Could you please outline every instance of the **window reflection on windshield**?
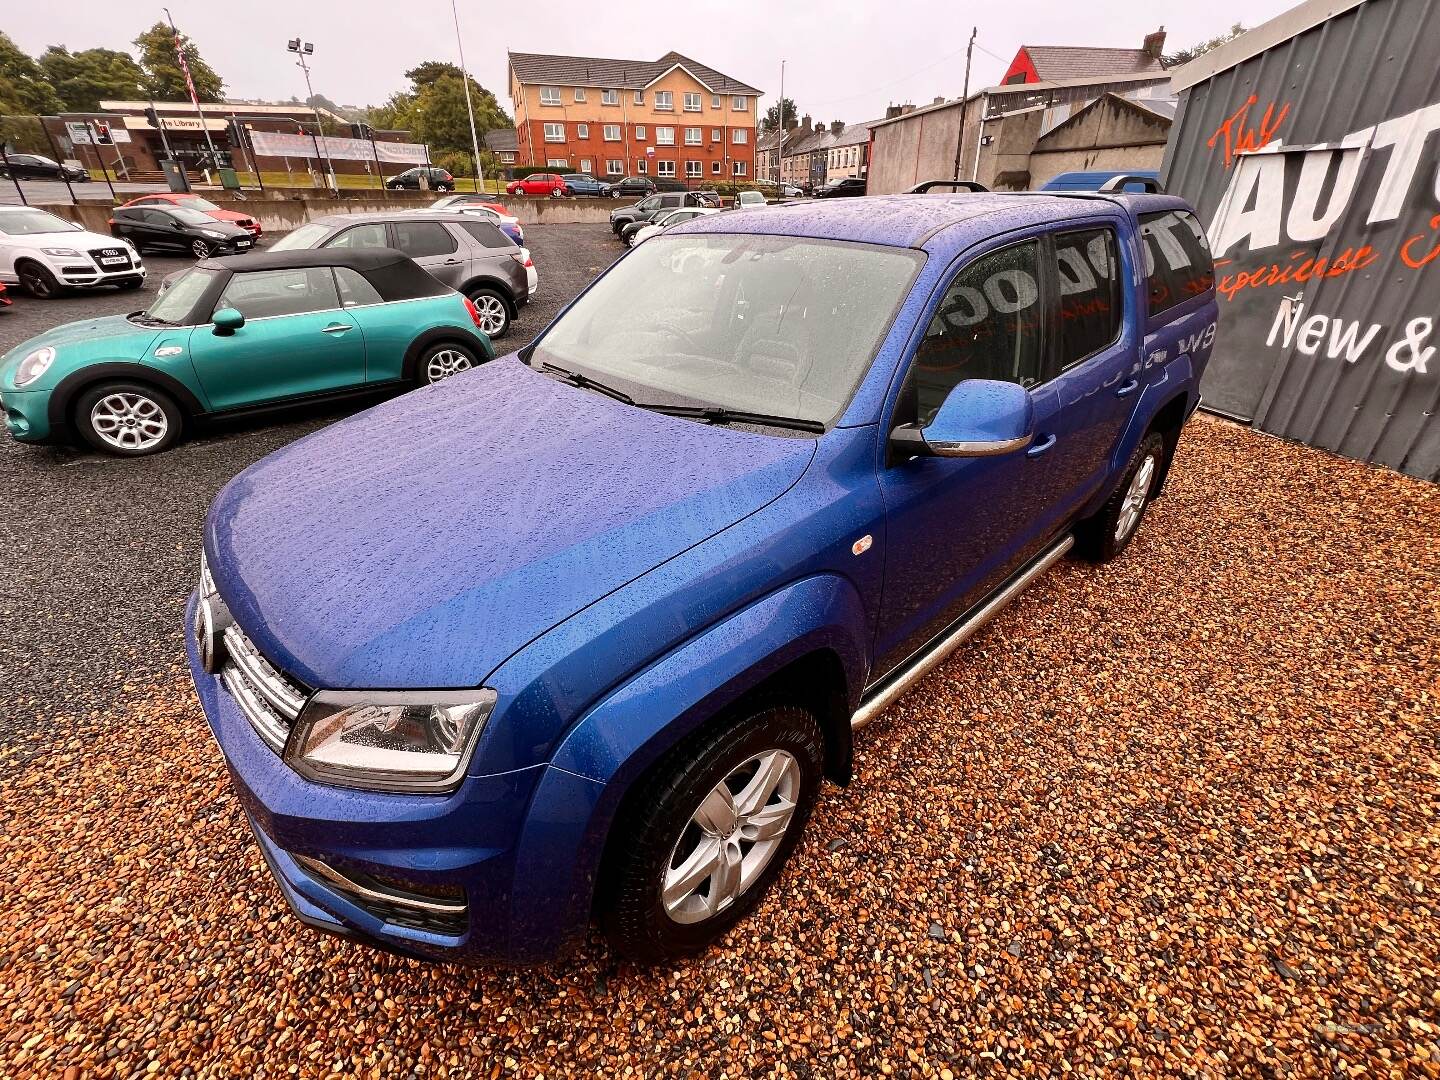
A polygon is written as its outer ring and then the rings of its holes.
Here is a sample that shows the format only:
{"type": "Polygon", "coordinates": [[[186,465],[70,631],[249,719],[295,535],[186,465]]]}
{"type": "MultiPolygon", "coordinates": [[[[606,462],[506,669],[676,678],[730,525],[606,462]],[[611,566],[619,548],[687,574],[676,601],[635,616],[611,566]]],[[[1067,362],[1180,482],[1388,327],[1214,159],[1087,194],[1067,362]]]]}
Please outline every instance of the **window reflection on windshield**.
{"type": "Polygon", "coordinates": [[[277,241],[270,246],[270,251],[307,249],[314,246],[322,238],[330,234],[331,226],[311,222],[303,225],[277,241]]]}
{"type": "Polygon", "coordinates": [[[192,268],[184,273],[171,284],[142,315],[149,319],[175,324],[188,324],[192,321],[189,317],[198,300],[212,282],[218,272],[199,268],[192,268]]]}
{"type": "Polygon", "coordinates": [[[12,235],[36,235],[80,230],[80,226],[69,222],[45,211],[27,208],[6,211],[0,214],[0,233],[12,235]]]}
{"type": "Polygon", "coordinates": [[[582,371],[606,382],[622,380],[636,387],[631,396],[653,402],[678,400],[829,422],[838,416],[869,364],[922,263],[922,254],[906,249],[778,236],[667,234],[641,245],[585,294],[539,342],[533,360],[582,371]]]}

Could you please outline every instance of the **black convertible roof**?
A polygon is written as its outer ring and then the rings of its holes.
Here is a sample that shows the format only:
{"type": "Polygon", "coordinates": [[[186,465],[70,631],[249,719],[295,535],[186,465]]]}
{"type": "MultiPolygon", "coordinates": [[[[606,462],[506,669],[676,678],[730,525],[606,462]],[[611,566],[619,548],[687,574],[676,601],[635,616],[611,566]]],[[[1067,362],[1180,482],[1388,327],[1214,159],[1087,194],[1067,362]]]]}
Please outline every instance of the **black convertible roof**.
{"type": "Polygon", "coordinates": [[[252,252],[247,254],[208,259],[195,264],[200,268],[241,274],[265,271],[302,269],[321,267],[347,267],[362,274],[386,302],[442,295],[453,291],[398,250],[387,248],[320,248],[252,252]]]}

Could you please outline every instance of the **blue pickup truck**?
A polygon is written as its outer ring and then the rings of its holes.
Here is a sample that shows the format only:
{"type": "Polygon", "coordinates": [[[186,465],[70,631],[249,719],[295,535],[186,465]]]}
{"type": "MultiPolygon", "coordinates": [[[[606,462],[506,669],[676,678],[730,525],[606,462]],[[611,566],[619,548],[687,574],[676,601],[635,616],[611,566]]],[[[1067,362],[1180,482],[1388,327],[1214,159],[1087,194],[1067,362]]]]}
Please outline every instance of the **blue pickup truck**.
{"type": "Polygon", "coordinates": [[[966,191],[791,204],[696,218],[618,259],[524,349],[337,423],[258,461],[225,486],[209,512],[186,640],[194,683],[260,847],[293,911],[308,925],[415,957],[533,962],[555,955],[597,918],[619,954],[653,962],[702,948],[754,908],[800,840],[825,782],[851,779],[853,736],[1068,550],[1100,562],[1124,551],[1162,487],[1216,334],[1212,259],[1191,207],[1166,194],[994,194],[966,191]]]}

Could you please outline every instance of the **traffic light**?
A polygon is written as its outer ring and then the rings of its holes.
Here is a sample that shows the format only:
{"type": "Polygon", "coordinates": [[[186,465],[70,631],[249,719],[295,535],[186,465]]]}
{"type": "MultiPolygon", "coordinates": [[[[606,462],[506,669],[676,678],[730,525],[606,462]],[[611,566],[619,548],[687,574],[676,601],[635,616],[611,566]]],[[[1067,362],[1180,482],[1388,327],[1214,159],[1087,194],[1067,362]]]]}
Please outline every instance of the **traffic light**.
{"type": "Polygon", "coordinates": [[[94,126],[96,143],[103,145],[112,145],[113,141],[110,126],[107,122],[99,121],[95,121],[94,126]]]}

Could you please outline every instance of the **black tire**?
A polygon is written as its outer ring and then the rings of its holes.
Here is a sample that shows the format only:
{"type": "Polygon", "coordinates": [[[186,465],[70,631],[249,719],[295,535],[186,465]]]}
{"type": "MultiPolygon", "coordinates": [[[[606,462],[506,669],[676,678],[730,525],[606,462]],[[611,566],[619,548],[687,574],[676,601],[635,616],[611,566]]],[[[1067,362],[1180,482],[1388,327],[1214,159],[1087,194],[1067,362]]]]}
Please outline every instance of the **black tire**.
{"type": "MultiPolygon", "coordinates": [[[[772,704],[738,715],[729,722],[704,730],[672,750],[627,798],[626,807],[614,826],[601,885],[599,912],[602,927],[617,953],[640,962],[654,963],[696,952],[711,944],[758,904],[799,842],[816,801],[823,772],[824,739],[815,715],[796,705],[772,704]],[[707,843],[707,836],[692,819],[708,795],[757,757],[778,750],[790,755],[799,772],[787,828],[777,838],[768,860],[739,895],[721,909],[692,922],[677,921],[666,909],[663,893],[664,878],[689,843],[707,843]]],[[[721,838],[711,833],[709,841],[745,857],[756,851],[756,843],[745,838],[746,824],[721,838]]],[[[717,888],[714,878],[700,880],[691,899],[702,906],[710,902],[698,892],[717,888]]]]}
{"type": "MultiPolygon", "coordinates": [[[[176,402],[168,394],[149,384],[137,382],[104,382],[88,388],[78,395],[73,410],[74,427],[89,445],[100,451],[122,457],[140,457],[160,452],[170,447],[182,434],[184,423],[184,414],[176,402]],[[164,433],[152,441],[142,440],[143,444],[129,448],[108,437],[96,427],[94,413],[97,405],[108,398],[123,395],[146,400],[163,416],[164,433]]],[[[145,408],[144,413],[153,416],[153,412],[145,408]]]]}
{"type": "Polygon", "coordinates": [[[510,303],[501,293],[494,289],[486,287],[478,287],[467,290],[466,294],[470,300],[479,310],[484,321],[489,325],[496,325],[491,320],[499,320],[498,326],[493,332],[484,326],[480,328],[492,341],[502,338],[509,332],[512,320],[512,313],[510,303]]]}
{"type": "Polygon", "coordinates": [[[132,279],[117,283],[118,290],[127,291],[131,291],[139,289],[143,284],[143,279],[132,279]]]}
{"type": "Polygon", "coordinates": [[[1114,559],[1126,548],[1138,531],[1146,512],[1158,489],[1160,478],[1164,475],[1168,451],[1165,440],[1159,432],[1150,432],[1133,452],[1119,483],[1100,510],[1077,525],[1075,532],[1077,554],[1090,561],[1101,563],[1114,559]],[[1134,490],[1137,478],[1148,466],[1148,472],[1141,491],[1134,490]]]}
{"type": "Polygon", "coordinates": [[[417,386],[433,385],[454,374],[480,366],[484,361],[484,357],[478,356],[472,348],[458,342],[445,341],[431,344],[422,351],[416,363],[414,380],[417,386]],[[446,353],[452,354],[447,360],[446,353]]]}
{"type": "Polygon", "coordinates": [[[214,249],[212,245],[205,241],[200,239],[194,239],[189,246],[190,253],[199,261],[206,259],[212,254],[214,249]]]}
{"type": "Polygon", "coordinates": [[[20,286],[31,296],[37,299],[55,299],[65,293],[65,288],[46,267],[38,263],[27,261],[16,267],[20,286]]]}

